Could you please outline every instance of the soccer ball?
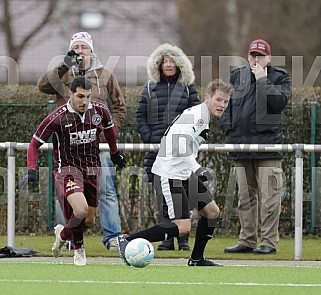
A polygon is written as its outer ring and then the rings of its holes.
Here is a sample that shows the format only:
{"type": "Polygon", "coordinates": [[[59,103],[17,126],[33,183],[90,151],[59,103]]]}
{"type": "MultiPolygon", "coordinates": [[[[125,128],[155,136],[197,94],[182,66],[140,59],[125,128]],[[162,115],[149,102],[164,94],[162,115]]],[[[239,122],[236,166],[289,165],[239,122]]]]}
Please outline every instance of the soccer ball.
{"type": "Polygon", "coordinates": [[[135,267],[142,268],[146,266],[151,262],[154,257],[154,250],[153,246],[148,240],[141,238],[138,238],[134,239],[128,243],[125,249],[125,257],[127,261],[130,265],[135,267]]]}

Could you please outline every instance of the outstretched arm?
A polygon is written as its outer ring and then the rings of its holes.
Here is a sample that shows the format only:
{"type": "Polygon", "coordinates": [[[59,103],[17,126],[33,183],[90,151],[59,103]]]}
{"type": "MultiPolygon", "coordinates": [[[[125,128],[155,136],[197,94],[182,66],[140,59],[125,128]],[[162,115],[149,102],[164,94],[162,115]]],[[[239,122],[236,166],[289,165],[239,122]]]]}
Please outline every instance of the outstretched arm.
{"type": "Polygon", "coordinates": [[[29,183],[33,185],[31,186],[35,189],[38,184],[36,170],[36,162],[38,158],[38,150],[42,143],[33,138],[32,137],[27,153],[27,158],[28,174],[18,183],[17,187],[20,191],[20,189],[25,189],[29,183]]]}
{"type": "Polygon", "coordinates": [[[27,162],[28,170],[32,169],[36,170],[36,164],[38,157],[38,150],[42,143],[33,138],[32,137],[27,153],[27,162]]]}

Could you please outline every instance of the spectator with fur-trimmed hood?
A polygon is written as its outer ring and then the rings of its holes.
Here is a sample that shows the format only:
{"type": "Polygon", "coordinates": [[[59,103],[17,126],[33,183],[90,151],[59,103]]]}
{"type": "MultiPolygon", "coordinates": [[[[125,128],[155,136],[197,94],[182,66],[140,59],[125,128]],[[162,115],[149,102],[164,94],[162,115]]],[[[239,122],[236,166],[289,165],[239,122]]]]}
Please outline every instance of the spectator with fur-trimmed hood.
{"type": "MultiPolygon", "coordinates": [[[[136,118],[137,128],[141,138],[144,143],[160,143],[162,137],[172,121],[186,109],[200,103],[200,101],[194,81],[195,77],[190,60],[181,49],[171,44],[165,43],[156,48],[147,61],[147,72],[149,80],[145,83],[136,112],[136,118]]],[[[151,169],[156,157],[157,152],[146,152],[144,159],[144,181],[153,182],[153,176],[151,169]]],[[[159,247],[158,250],[174,250],[174,240],[165,240],[159,247]]],[[[189,250],[188,239],[181,237],[182,241],[185,239],[185,243],[178,240],[180,250],[189,250]]]]}

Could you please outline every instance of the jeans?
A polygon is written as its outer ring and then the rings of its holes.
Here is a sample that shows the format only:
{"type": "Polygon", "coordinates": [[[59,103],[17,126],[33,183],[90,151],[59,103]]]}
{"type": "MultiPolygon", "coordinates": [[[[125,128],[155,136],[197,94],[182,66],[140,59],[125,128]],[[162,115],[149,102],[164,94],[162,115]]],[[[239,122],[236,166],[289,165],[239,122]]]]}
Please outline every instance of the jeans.
{"type": "Polygon", "coordinates": [[[57,198],[56,197],[55,204],[55,214],[56,224],[60,224],[65,225],[66,223],[66,221],[61,208],[59,202],[57,198]]]}
{"type": "Polygon", "coordinates": [[[101,167],[102,165],[100,180],[100,193],[99,214],[99,218],[101,226],[103,233],[102,242],[106,247],[110,239],[117,237],[121,231],[121,222],[119,212],[119,204],[118,197],[116,192],[115,183],[115,169],[113,164],[110,158],[110,153],[106,151],[102,151],[100,154],[101,167]]]}

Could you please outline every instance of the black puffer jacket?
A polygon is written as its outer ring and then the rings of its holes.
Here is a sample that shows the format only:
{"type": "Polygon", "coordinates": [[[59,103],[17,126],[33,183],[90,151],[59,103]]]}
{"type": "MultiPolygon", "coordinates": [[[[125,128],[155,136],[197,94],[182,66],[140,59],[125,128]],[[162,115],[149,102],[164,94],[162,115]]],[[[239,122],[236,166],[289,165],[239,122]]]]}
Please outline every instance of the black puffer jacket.
{"type": "MultiPolygon", "coordinates": [[[[291,81],[289,75],[284,69],[273,67],[268,64],[267,71],[267,77],[256,80],[248,65],[237,69],[231,73],[230,81],[234,88],[234,92],[230,100],[228,107],[220,118],[220,125],[226,137],[225,144],[281,144],[283,140],[283,134],[282,113],[291,95],[291,81]]],[[[233,153],[228,154],[231,159],[257,159],[282,158],[281,153],[233,153]]]]}
{"type": "MultiPolygon", "coordinates": [[[[150,80],[145,83],[136,112],[136,118],[137,128],[143,142],[146,143],[160,143],[162,136],[175,117],[180,114],[186,109],[200,103],[196,87],[193,83],[194,81],[194,75],[191,63],[183,52],[178,48],[169,44],[163,44],[155,50],[148,60],[147,69],[150,80]],[[165,55],[172,57],[179,69],[178,73],[171,77],[164,77],[160,72],[159,67],[165,55]]],[[[153,177],[151,169],[156,157],[157,152],[146,152],[144,160],[144,169],[146,173],[144,180],[152,181],[153,177]]]]}

